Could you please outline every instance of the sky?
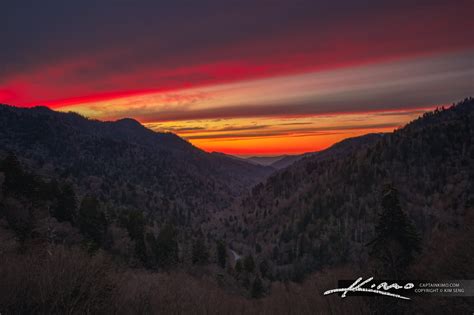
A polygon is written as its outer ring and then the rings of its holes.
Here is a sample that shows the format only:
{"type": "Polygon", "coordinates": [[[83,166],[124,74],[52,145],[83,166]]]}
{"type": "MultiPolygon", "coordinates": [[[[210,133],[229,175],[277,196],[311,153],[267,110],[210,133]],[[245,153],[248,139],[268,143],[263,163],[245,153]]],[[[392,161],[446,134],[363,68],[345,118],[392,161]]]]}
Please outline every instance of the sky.
{"type": "Polygon", "coordinates": [[[264,155],[295,154],[323,149],[342,139],[372,132],[391,132],[430,109],[452,103],[474,94],[474,0],[426,1],[355,1],[351,0],[313,1],[252,0],[202,1],[181,0],[169,1],[136,0],[30,1],[17,0],[0,3],[0,102],[23,107],[43,105],[62,111],[74,111],[95,119],[112,120],[128,117],[136,119],[151,129],[162,132],[174,132],[204,150],[239,155],[264,155]]]}

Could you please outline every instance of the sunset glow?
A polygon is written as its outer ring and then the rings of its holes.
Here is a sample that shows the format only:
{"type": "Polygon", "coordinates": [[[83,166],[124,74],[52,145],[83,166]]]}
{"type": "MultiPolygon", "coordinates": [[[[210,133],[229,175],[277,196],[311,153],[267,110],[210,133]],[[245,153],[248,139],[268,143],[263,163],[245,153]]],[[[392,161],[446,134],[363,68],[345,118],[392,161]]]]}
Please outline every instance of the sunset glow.
{"type": "MultiPolygon", "coordinates": [[[[23,18],[15,33],[4,40],[12,44],[1,52],[0,102],[21,106],[45,105],[61,111],[74,111],[89,117],[104,120],[114,120],[126,117],[134,118],[155,131],[176,133],[202,149],[240,155],[261,155],[292,154],[321,150],[342,139],[372,132],[390,132],[434,107],[449,104],[474,93],[474,25],[472,17],[473,1],[423,1],[417,6],[407,0],[362,7],[343,0],[330,5],[296,2],[292,12],[285,12],[283,3],[220,6],[217,2],[187,9],[150,3],[145,6],[134,6],[132,1],[117,1],[112,8],[101,2],[86,12],[76,12],[68,23],[63,22],[64,29],[50,29],[51,25],[41,24],[41,19],[51,19],[53,13],[66,8],[55,6],[36,15],[33,4],[27,11],[12,7],[2,18],[14,26],[19,13],[23,18]],[[134,13],[140,13],[141,19],[132,19],[125,25],[119,21],[134,13]],[[72,42],[68,36],[78,30],[82,32],[72,42]],[[350,17],[343,15],[350,10],[350,17]]],[[[64,19],[59,13],[54,19],[64,19]]]]}

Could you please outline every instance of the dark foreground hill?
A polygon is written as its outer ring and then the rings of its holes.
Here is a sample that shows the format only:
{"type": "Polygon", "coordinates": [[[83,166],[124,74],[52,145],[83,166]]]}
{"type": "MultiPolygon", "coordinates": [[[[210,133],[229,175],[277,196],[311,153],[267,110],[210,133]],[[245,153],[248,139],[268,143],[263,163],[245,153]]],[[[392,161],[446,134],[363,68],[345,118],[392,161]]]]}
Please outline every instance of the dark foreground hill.
{"type": "Polygon", "coordinates": [[[198,213],[208,213],[228,206],[234,198],[269,174],[271,169],[250,164],[220,155],[206,153],[175,135],[170,133],[156,133],[144,127],[134,119],[124,119],[112,122],[104,122],[87,119],[77,114],[56,112],[44,107],[26,109],[0,105],[0,151],[16,153],[20,158],[28,160],[35,171],[49,175],[58,175],[64,180],[68,180],[74,183],[82,193],[92,192],[101,200],[114,203],[118,206],[134,207],[151,214],[159,215],[171,210],[187,217],[197,217],[198,213]]]}

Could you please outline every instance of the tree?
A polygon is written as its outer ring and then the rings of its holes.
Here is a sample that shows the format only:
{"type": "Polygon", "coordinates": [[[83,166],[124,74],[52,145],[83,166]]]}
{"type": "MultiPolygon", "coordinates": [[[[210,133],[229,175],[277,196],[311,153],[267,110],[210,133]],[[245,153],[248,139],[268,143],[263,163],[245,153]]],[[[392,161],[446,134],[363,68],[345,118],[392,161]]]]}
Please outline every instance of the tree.
{"type": "Polygon", "coordinates": [[[270,266],[267,260],[265,258],[259,265],[259,269],[262,276],[262,277],[266,277],[268,272],[270,268],[270,266]]]}
{"type": "Polygon", "coordinates": [[[243,263],[244,270],[250,273],[252,273],[254,271],[255,267],[255,263],[252,255],[249,255],[245,257],[243,263]]]}
{"type": "Polygon", "coordinates": [[[370,255],[380,262],[385,276],[399,277],[404,269],[411,263],[414,257],[415,253],[420,252],[420,239],[414,225],[407,216],[401,209],[397,190],[392,185],[388,185],[384,187],[381,205],[382,211],[375,229],[376,233],[375,239],[368,244],[370,247],[370,255]]]}
{"type": "Polygon", "coordinates": [[[218,264],[221,268],[225,268],[226,265],[227,253],[226,247],[224,242],[222,241],[217,241],[216,248],[217,256],[217,260],[218,264]]]}
{"type": "Polygon", "coordinates": [[[53,205],[55,206],[50,209],[51,211],[51,215],[54,216],[54,212],[55,212],[59,196],[60,196],[61,192],[58,181],[55,179],[50,180],[52,181],[46,182],[40,181],[37,194],[38,194],[38,199],[42,201],[49,201],[56,200],[56,203],[53,205]]]}
{"type": "Polygon", "coordinates": [[[94,197],[90,196],[86,196],[82,201],[79,211],[79,227],[81,231],[92,243],[92,249],[97,249],[101,244],[105,234],[107,227],[107,222],[104,213],[101,211],[99,201],[94,197]]]}
{"type": "Polygon", "coordinates": [[[19,241],[22,248],[26,240],[30,238],[35,224],[33,212],[32,208],[22,203],[15,199],[9,199],[11,198],[5,200],[0,208],[1,211],[0,216],[4,215],[7,222],[9,226],[14,232],[19,241]]]}
{"type": "Polygon", "coordinates": [[[192,250],[192,263],[195,264],[206,264],[208,261],[209,257],[209,253],[207,248],[202,237],[200,237],[193,243],[192,250]]]}
{"type": "Polygon", "coordinates": [[[28,195],[29,198],[34,192],[35,183],[36,185],[35,177],[31,175],[24,171],[18,159],[14,154],[11,153],[2,161],[0,170],[4,173],[5,177],[3,185],[4,192],[7,193],[22,195],[28,195]]]}
{"type": "Polygon", "coordinates": [[[272,260],[274,261],[278,261],[279,259],[279,248],[276,246],[275,246],[272,251],[272,260]]]}
{"type": "Polygon", "coordinates": [[[176,230],[174,226],[170,224],[165,224],[160,231],[156,239],[151,233],[147,238],[152,244],[152,249],[155,255],[157,262],[160,267],[165,268],[175,265],[178,261],[178,249],[177,234],[176,230]]]}
{"type": "Polygon", "coordinates": [[[126,227],[130,237],[135,243],[135,252],[137,256],[142,262],[146,262],[147,258],[146,248],[144,238],[145,220],[141,211],[135,210],[130,212],[129,213],[127,218],[126,227]]]}
{"type": "Polygon", "coordinates": [[[257,276],[254,281],[251,288],[251,294],[252,298],[258,298],[262,297],[264,289],[263,290],[263,285],[261,279],[257,276]]]}
{"type": "Polygon", "coordinates": [[[72,223],[74,220],[77,203],[75,193],[71,185],[66,184],[60,191],[57,197],[57,203],[53,210],[53,215],[59,222],[68,221],[72,223]]]}
{"type": "Polygon", "coordinates": [[[241,273],[243,269],[241,259],[240,259],[236,261],[235,270],[237,274],[240,274],[241,273]]]}
{"type": "Polygon", "coordinates": [[[129,212],[127,218],[126,224],[126,228],[128,232],[131,239],[134,240],[138,239],[143,238],[145,222],[145,220],[141,211],[135,210],[129,212]]]}

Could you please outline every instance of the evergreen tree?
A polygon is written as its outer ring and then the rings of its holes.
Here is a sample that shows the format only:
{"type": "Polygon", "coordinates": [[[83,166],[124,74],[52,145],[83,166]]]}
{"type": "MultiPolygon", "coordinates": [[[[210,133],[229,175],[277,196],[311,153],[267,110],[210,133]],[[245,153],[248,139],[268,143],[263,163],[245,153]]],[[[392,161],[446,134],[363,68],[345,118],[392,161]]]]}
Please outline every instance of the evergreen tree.
{"type": "Polygon", "coordinates": [[[216,245],[217,259],[218,264],[221,268],[225,268],[226,265],[227,253],[226,247],[224,242],[222,241],[218,241],[216,245]]]}
{"type": "Polygon", "coordinates": [[[93,250],[98,248],[102,242],[107,228],[107,222],[104,213],[101,211],[99,202],[95,197],[87,196],[82,200],[79,212],[79,227],[82,233],[92,242],[91,247],[93,250]]]}
{"type": "Polygon", "coordinates": [[[22,204],[17,204],[11,204],[6,208],[0,207],[0,210],[3,210],[0,216],[5,215],[5,218],[8,223],[9,227],[14,231],[17,238],[23,248],[25,241],[31,237],[35,222],[33,213],[33,209],[22,204]]]}
{"type": "Polygon", "coordinates": [[[141,211],[135,210],[130,212],[129,213],[127,219],[126,227],[130,237],[135,243],[135,252],[137,256],[142,262],[146,262],[147,258],[146,247],[144,240],[145,220],[141,211]]]}
{"type": "Polygon", "coordinates": [[[192,260],[193,264],[205,264],[208,262],[209,254],[208,250],[201,236],[193,243],[192,250],[192,260]]]}
{"type": "Polygon", "coordinates": [[[252,255],[249,255],[245,257],[243,263],[244,270],[250,273],[252,273],[255,269],[255,263],[252,255]]]}
{"type": "Polygon", "coordinates": [[[29,176],[23,169],[17,157],[12,153],[11,153],[2,161],[0,170],[4,173],[5,178],[4,179],[3,188],[5,193],[8,193],[22,195],[29,195],[30,198],[34,190],[34,186],[35,182],[33,176],[29,176]]]}
{"type": "Polygon", "coordinates": [[[134,240],[138,239],[143,238],[145,222],[145,220],[141,211],[135,210],[129,212],[127,218],[126,224],[126,228],[128,232],[131,239],[134,240]]]}
{"type": "Polygon", "coordinates": [[[236,273],[239,274],[242,272],[243,268],[241,259],[240,259],[236,261],[235,268],[236,273]]]}
{"type": "Polygon", "coordinates": [[[59,187],[59,184],[57,180],[54,179],[49,182],[45,182],[41,181],[39,186],[38,189],[38,196],[40,200],[45,201],[51,201],[56,199],[56,203],[55,203],[53,208],[51,208],[51,215],[54,216],[54,214],[61,191],[59,187]]]}
{"type": "MultiPolygon", "coordinates": [[[[0,163],[0,170],[4,175],[4,179],[2,187],[4,193],[18,196],[20,195],[34,204],[36,195],[34,189],[38,186],[35,176],[29,174],[24,171],[19,161],[15,155],[11,153],[0,163]]],[[[30,237],[34,227],[34,217],[33,208],[29,206],[10,204],[6,208],[4,204],[0,204],[0,217],[4,216],[10,226],[15,233],[21,245],[23,246],[25,241],[30,237]]]]}
{"type": "Polygon", "coordinates": [[[135,249],[135,253],[138,259],[147,266],[148,266],[148,258],[144,236],[135,240],[135,244],[134,249],[135,249]]]}
{"type": "Polygon", "coordinates": [[[259,298],[263,296],[263,292],[264,290],[263,285],[261,279],[257,276],[254,281],[252,285],[251,292],[251,297],[254,298],[259,298]]]}
{"type": "Polygon", "coordinates": [[[270,269],[270,266],[267,260],[265,258],[259,265],[259,269],[262,276],[262,277],[266,277],[270,269]]]}
{"type": "Polygon", "coordinates": [[[376,228],[376,236],[374,240],[369,243],[371,256],[380,262],[385,276],[399,277],[404,269],[411,263],[414,257],[415,253],[420,251],[420,239],[413,224],[401,209],[397,190],[392,185],[388,185],[384,188],[382,200],[382,210],[376,228]]]}
{"type": "MultiPolygon", "coordinates": [[[[165,224],[160,231],[157,238],[152,247],[159,266],[163,268],[167,268],[175,265],[178,261],[178,249],[177,234],[176,230],[174,226],[170,224],[165,224]]],[[[154,239],[154,237],[151,238],[154,239]]]]}
{"type": "Polygon", "coordinates": [[[57,203],[53,209],[53,213],[52,214],[59,222],[68,221],[72,223],[74,220],[77,203],[75,193],[71,185],[67,184],[58,192],[57,198],[57,203]]]}

